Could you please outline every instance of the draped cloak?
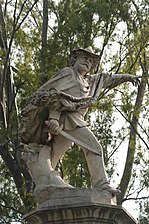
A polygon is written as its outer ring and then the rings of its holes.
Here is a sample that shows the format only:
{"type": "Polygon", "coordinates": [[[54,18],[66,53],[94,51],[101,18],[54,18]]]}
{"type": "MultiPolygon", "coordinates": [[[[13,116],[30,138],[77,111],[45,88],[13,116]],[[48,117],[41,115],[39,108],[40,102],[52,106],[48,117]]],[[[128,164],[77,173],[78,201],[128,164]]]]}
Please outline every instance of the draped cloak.
{"type": "Polygon", "coordinates": [[[89,97],[96,99],[98,98],[102,90],[108,88],[112,88],[125,81],[129,81],[129,75],[120,75],[116,74],[114,75],[107,73],[92,75],[88,75],[84,76],[84,77],[72,68],[70,67],[66,67],[58,72],[54,77],[50,79],[33,94],[30,99],[28,103],[22,112],[22,120],[20,130],[20,135],[22,142],[27,143],[32,143],[45,144],[48,134],[45,130],[45,121],[49,119],[55,119],[59,121],[59,123],[63,125],[63,130],[73,130],[77,127],[83,127],[89,124],[83,120],[88,108],[84,108],[80,107],[73,111],[67,110],[63,111],[55,110],[51,107],[40,105],[41,106],[36,105],[35,106],[31,99],[43,92],[47,92],[53,88],[56,90],[68,95],[68,96],[76,98],[78,101],[83,99],[84,100],[89,97]]]}

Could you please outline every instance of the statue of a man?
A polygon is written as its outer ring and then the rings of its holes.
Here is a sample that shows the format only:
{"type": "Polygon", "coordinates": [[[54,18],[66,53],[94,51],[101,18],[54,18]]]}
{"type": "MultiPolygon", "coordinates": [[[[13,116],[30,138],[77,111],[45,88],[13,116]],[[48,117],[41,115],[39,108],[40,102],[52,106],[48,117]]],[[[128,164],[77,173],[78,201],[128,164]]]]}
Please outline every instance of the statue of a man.
{"type": "Polygon", "coordinates": [[[115,74],[113,75],[108,73],[100,74],[96,74],[99,66],[100,58],[97,54],[93,53],[92,47],[87,48],[74,50],[71,54],[69,60],[69,66],[61,70],[53,77],[37,90],[31,97],[27,105],[22,112],[23,118],[23,125],[21,128],[21,136],[22,142],[27,143],[30,154],[28,158],[28,166],[36,185],[62,187],[71,187],[69,184],[65,183],[55,170],[55,168],[59,160],[69,148],[73,142],[79,145],[82,149],[86,158],[91,178],[91,182],[92,188],[96,188],[100,190],[105,190],[114,195],[121,193],[118,189],[111,187],[108,181],[104,165],[102,148],[98,140],[88,127],[88,124],[83,120],[89,106],[96,102],[102,90],[109,88],[112,88],[124,82],[131,82],[136,85],[139,81],[138,78],[129,74],[115,74]],[[90,73],[96,73],[91,75],[90,73]]]}

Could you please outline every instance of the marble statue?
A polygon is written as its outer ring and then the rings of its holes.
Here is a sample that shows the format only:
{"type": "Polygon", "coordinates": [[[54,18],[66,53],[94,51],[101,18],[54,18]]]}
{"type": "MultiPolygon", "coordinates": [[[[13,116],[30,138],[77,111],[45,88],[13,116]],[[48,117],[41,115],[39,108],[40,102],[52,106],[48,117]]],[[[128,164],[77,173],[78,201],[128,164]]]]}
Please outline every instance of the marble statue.
{"type": "Polygon", "coordinates": [[[83,49],[77,49],[72,51],[69,60],[69,67],[66,67],[59,71],[42,86],[29,98],[28,102],[22,112],[22,124],[20,128],[20,133],[21,139],[25,146],[24,149],[26,153],[26,162],[32,177],[36,185],[35,192],[37,198],[40,191],[49,190],[55,188],[74,188],[63,180],[55,169],[58,162],[71,145],[73,141],[82,148],[87,162],[91,178],[91,186],[101,191],[103,190],[109,192],[113,196],[119,194],[120,190],[110,186],[105,169],[104,165],[102,147],[97,139],[90,130],[86,121],[84,121],[84,117],[89,107],[90,106],[96,103],[102,91],[106,89],[115,87],[120,84],[126,82],[132,82],[134,85],[139,83],[138,77],[128,74],[112,74],[108,73],[98,74],[98,68],[100,60],[100,56],[94,53],[91,47],[83,49]]]}

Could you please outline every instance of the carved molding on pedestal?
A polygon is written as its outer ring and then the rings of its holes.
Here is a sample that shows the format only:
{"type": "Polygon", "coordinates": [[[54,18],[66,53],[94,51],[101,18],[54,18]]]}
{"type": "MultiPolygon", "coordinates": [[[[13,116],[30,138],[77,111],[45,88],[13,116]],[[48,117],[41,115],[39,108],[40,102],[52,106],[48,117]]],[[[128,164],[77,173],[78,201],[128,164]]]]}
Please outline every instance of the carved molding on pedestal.
{"type": "Polygon", "coordinates": [[[100,192],[94,189],[57,189],[51,194],[48,200],[38,205],[37,209],[25,215],[24,218],[29,224],[70,224],[98,224],[136,224],[136,222],[121,206],[117,206],[116,203],[115,198],[111,198],[110,194],[107,194],[107,191],[102,191],[100,192]]]}

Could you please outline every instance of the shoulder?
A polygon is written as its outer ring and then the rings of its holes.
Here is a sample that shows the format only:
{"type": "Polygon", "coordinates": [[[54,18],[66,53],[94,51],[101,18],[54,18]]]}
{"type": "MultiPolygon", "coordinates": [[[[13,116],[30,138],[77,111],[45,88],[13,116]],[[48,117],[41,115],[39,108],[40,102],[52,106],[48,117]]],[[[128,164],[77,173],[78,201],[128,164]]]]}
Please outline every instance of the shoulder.
{"type": "Polygon", "coordinates": [[[75,73],[73,73],[73,69],[69,67],[66,67],[60,70],[52,77],[42,86],[41,85],[40,90],[46,90],[51,88],[55,88],[55,87],[60,85],[65,82],[65,81],[69,79],[69,77],[73,77],[71,76],[75,73]]]}
{"type": "Polygon", "coordinates": [[[64,68],[59,70],[52,78],[55,78],[61,76],[61,77],[69,75],[74,73],[73,69],[70,67],[66,67],[64,68]]]}

